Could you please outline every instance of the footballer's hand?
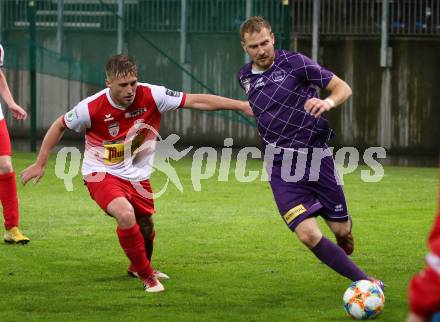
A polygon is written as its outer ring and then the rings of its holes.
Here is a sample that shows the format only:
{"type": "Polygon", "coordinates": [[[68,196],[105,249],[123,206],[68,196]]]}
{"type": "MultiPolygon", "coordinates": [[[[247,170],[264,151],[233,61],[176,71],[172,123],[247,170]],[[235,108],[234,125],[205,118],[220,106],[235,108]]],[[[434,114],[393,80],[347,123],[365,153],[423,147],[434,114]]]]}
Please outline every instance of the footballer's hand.
{"type": "Polygon", "coordinates": [[[254,116],[252,109],[248,101],[242,101],[241,111],[246,115],[249,116],[254,116]]]}
{"type": "Polygon", "coordinates": [[[27,113],[23,108],[18,105],[14,103],[15,104],[10,105],[9,108],[14,118],[15,118],[18,120],[25,120],[27,117],[27,113]]]}
{"type": "Polygon", "coordinates": [[[330,110],[331,106],[329,102],[327,101],[316,98],[312,98],[308,100],[307,100],[304,106],[305,111],[310,114],[316,118],[318,118],[321,114],[330,110]]]}
{"type": "Polygon", "coordinates": [[[34,184],[37,184],[39,181],[44,175],[44,167],[41,166],[35,163],[30,166],[24,170],[22,171],[20,175],[22,184],[25,185],[28,181],[32,180],[34,184]]]}
{"type": "Polygon", "coordinates": [[[414,313],[410,312],[409,316],[407,318],[406,322],[425,322],[426,320],[426,319],[419,316],[414,313]]]}

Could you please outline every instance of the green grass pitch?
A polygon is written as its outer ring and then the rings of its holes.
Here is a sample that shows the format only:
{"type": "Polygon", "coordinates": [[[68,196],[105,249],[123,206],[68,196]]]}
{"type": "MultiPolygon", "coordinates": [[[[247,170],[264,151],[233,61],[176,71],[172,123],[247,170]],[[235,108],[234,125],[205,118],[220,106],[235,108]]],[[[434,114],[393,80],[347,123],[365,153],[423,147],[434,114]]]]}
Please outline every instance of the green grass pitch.
{"type": "MultiPolygon", "coordinates": [[[[165,194],[157,200],[155,219],[157,234],[153,264],[171,276],[171,280],[163,282],[167,290],[160,294],[148,294],[143,291],[140,282],[125,275],[128,261],[118,245],[114,221],[105,215],[91,199],[79,175],[75,179],[73,192],[67,192],[62,181],[54,176],[54,156],[40,185],[19,186],[22,230],[33,240],[26,246],[0,245],[0,321],[296,321],[300,322],[349,321],[343,310],[342,295],[350,281],[339,276],[318,261],[288,230],[278,214],[267,182],[238,183],[231,171],[229,182],[217,182],[216,177],[202,181],[202,192],[194,192],[190,178],[191,159],[184,159],[174,164],[185,188],[183,193],[171,185],[165,194]]],[[[353,258],[367,273],[382,279],[387,283],[385,311],[378,321],[403,321],[407,311],[406,292],[409,278],[424,266],[427,234],[431,227],[437,206],[438,168],[386,167],[384,179],[378,183],[363,183],[360,178],[360,170],[345,177],[345,190],[350,211],[354,218],[354,232],[356,247],[353,258]]],[[[14,157],[14,166],[17,174],[34,159],[34,154],[18,153],[14,157]]],[[[159,173],[153,173],[153,188],[160,187],[164,179],[159,173]]],[[[248,161],[248,169],[261,170],[261,161],[248,161]]],[[[325,225],[321,220],[325,233],[331,237],[325,225]]]]}

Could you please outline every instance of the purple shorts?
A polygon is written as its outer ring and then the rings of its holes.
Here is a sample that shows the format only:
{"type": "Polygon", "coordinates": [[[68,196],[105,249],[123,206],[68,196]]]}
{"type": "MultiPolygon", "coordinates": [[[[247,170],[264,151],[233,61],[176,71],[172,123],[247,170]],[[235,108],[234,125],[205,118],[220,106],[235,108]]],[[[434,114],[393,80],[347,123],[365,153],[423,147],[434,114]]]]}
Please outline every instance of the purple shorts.
{"type": "Polygon", "coordinates": [[[325,220],[342,222],[348,220],[348,212],[344,193],[337,174],[335,170],[335,164],[330,150],[315,149],[313,153],[311,148],[306,153],[290,152],[289,156],[284,155],[284,163],[280,162],[274,162],[270,176],[270,183],[274,198],[282,218],[291,230],[294,231],[297,225],[304,220],[310,217],[322,216],[325,220]]]}

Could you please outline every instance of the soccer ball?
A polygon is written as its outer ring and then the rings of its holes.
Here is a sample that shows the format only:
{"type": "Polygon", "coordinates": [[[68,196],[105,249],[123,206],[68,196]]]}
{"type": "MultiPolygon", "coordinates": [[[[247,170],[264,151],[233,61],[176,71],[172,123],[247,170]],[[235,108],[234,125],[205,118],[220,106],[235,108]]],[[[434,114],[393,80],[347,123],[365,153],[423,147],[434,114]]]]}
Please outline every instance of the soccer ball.
{"type": "Polygon", "coordinates": [[[352,283],[350,286],[345,292],[343,296],[344,307],[348,315],[355,320],[361,320],[372,319],[380,315],[383,309],[385,300],[384,294],[380,287],[368,280],[361,280],[352,283]]]}

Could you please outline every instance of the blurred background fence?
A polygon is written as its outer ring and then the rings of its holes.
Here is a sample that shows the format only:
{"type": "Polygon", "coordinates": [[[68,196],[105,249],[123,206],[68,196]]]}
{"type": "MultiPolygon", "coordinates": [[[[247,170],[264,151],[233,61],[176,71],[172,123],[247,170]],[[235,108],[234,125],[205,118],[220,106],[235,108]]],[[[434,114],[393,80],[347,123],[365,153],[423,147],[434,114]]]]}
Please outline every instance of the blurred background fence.
{"type": "MultiPolygon", "coordinates": [[[[290,0],[289,6],[282,6],[283,0],[186,0],[188,23],[188,32],[205,33],[236,33],[238,28],[247,15],[247,9],[254,14],[261,14],[271,21],[275,30],[281,30],[285,8],[289,10],[292,18],[290,27],[293,31],[304,36],[312,33],[314,0],[290,0]]],[[[118,27],[118,18],[113,13],[118,11],[119,0],[35,0],[37,12],[37,27],[43,29],[53,29],[58,27],[60,3],[62,7],[64,29],[83,29],[107,31],[115,31],[118,27]]],[[[324,35],[362,35],[379,36],[381,30],[382,8],[382,0],[321,0],[320,33],[324,35]]],[[[126,30],[138,30],[154,32],[179,32],[182,24],[182,0],[123,0],[124,9],[122,16],[126,25],[126,30]]],[[[436,36],[440,35],[439,0],[388,0],[389,12],[389,31],[391,35],[399,35],[436,36]]],[[[3,30],[19,29],[28,26],[27,8],[28,0],[2,0],[3,30]]]]}
{"type": "MultiPolygon", "coordinates": [[[[333,144],[364,147],[381,145],[396,152],[434,154],[440,149],[440,93],[436,89],[437,73],[440,69],[440,0],[174,0],[1,0],[0,5],[0,39],[5,49],[5,70],[14,95],[19,103],[30,110],[31,105],[29,73],[29,48],[36,48],[37,95],[36,108],[37,132],[40,136],[57,116],[71,108],[81,99],[92,94],[104,86],[103,66],[110,55],[121,52],[134,56],[139,63],[140,81],[164,85],[170,88],[194,92],[209,92],[235,98],[244,98],[235,77],[238,70],[246,61],[240,42],[238,31],[240,25],[248,15],[264,15],[273,25],[277,46],[302,52],[314,58],[348,82],[353,88],[354,95],[343,107],[329,114],[330,122],[338,134],[333,144]],[[31,40],[29,31],[32,11],[35,13],[36,39],[31,40]],[[29,10],[31,2],[34,11],[29,10]]],[[[179,111],[166,115],[162,127],[162,134],[177,133],[182,137],[182,143],[222,145],[224,138],[233,137],[237,145],[259,145],[253,122],[233,112],[222,112],[213,114],[179,111]]],[[[23,124],[13,121],[3,105],[13,136],[28,137],[30,128],[29,121],[23,124]]]]}

